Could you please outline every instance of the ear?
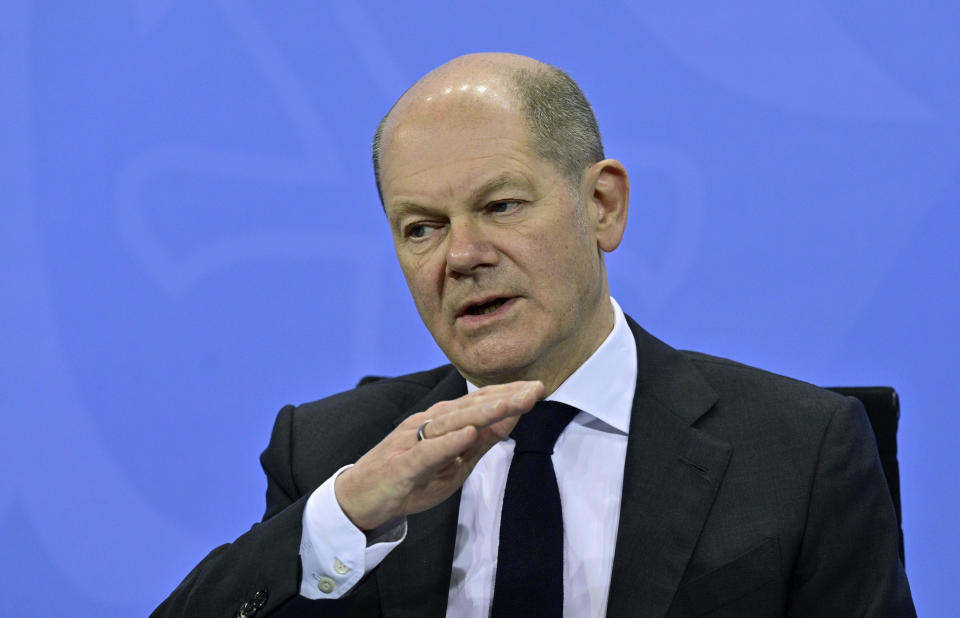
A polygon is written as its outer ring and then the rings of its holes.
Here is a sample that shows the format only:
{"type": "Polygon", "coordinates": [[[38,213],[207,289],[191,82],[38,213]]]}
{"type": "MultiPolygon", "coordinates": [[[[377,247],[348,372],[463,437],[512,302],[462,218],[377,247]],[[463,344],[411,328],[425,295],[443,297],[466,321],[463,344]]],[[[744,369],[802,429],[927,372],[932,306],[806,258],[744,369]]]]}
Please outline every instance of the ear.
{"type": "Polygon", "coordinates": [[[582,185],[584,202],[590,205],[595,218],[594,223],[598,247],[607,253],[616,249],[622,240],[627,220],[629,196],[629,180],[625,168],[618,160],[606,159],[596,163],[586,171],[582,185]]]}

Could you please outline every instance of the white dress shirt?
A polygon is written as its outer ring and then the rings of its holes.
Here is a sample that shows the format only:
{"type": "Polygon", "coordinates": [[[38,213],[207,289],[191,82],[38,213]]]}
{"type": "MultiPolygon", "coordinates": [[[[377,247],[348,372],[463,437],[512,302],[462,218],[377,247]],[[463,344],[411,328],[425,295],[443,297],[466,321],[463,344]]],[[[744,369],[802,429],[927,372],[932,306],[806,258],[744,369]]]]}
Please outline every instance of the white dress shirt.
{"type": "MultiPolygon", "coordinates": [[[[601,616],[605,615],[617,533],[625,456],[637,371],[636,344],[618,304],[611,298],[615,319],[614,328],[598,349],[546,399],[562,402],[582,410],[558,438],[552,458],[557,477],[564,522],[564,616],[601,616]]],[[[496,573],[501,506],[515,441],[508,439],[496,444],[481,458],[462,489],[447,611],[448,616],[485,618],[489,616],[496,573]]],[[[370,570],[374,568],[406,535],[406,521],[394,522],[366,535],[351,524],[337,504],[332,487],[339,471],[310,495],[304,513],[300,554],[303,567],[300,595],[313,599],[339,597],[348,592],[370,570]]],[[[468,393],[478,388],[467,382],[468,393]]]]}

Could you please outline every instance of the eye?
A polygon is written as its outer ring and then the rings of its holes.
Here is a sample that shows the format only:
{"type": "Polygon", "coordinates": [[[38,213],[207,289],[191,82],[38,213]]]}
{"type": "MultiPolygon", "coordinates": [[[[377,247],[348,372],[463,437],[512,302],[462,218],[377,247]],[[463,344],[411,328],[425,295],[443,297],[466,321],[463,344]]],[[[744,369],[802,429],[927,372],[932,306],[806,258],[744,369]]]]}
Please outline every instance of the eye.
{"type": "Polygon", "coordinates": [[[426,223],[420,222],[422,223],[415,223],[410,225],[405,228],[404,233],[405,237],[414,240],[424,239],[437,229],[438,225],[436,224],[426,223]]]}
{"type": "Polygon", "coordinates": [[[510,212],[518,208],[521,202],[517,200],[502,200],[500,201],[493,202],[487,207],[490,212],[500,214],[510,212]]]}

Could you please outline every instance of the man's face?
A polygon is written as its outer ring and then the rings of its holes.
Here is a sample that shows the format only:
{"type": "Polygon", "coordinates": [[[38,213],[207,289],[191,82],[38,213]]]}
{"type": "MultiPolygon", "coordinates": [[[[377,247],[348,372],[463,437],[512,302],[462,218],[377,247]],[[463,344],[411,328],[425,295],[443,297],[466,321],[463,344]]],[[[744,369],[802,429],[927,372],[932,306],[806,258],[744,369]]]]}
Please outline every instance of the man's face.
{"type": "Polygon", "coordinates": [[[584,197],[553,166],[532,154],[526,127],[511,105],[498,100],[493,103],[426,102],[402,113],[385,134],[381,171],[385,208],[393,235],[398,259],[422,319],[451,362],[467,377],[478,384],[533,378],[558,383],[593,352],[613,326],[604,273],[590,210],[584,206],[584,197]]]}

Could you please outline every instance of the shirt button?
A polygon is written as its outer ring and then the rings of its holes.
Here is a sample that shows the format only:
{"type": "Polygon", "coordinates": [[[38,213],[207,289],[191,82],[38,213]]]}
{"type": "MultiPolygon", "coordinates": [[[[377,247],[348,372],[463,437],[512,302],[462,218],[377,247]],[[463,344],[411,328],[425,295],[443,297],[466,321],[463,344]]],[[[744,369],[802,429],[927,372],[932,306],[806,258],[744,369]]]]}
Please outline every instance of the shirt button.
{"type": "Polygon", "coordinates": [[[251,602],[258,608],[262,607],[265,603],[268,597],[266,590],[261,590],[256,592],[254,597],[251,602]]]}
{"type": "Polygon", "coordinates": [[[317,582],[318,589],[322,592],[326,594],[330,593],[334,590],[335,584],[333,580],[327,577],[321,577],[317,582]]]}
{"type": "Polygon", "coordinates": [[[334,571],[338,574],[343,575],[349,572],[350,568],[341,561],[339,559],[335,559],[333,566],[334,571]]]}

